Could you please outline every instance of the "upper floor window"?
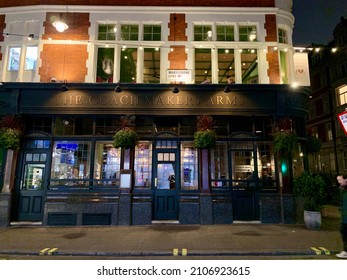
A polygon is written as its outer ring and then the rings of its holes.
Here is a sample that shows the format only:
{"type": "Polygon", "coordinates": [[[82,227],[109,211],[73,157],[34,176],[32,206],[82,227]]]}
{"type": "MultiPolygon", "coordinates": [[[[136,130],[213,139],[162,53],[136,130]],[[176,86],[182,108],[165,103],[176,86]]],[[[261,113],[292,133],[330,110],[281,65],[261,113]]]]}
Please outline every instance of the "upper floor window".
{"type": "Polygon", "coordinates": [[[257,30],[256,26],[240,26],[239,29],[239,41],[251,41],[249,42],[257,41],[257,30]]]}
{"type": "Polygon", "coordinates": [[[38,53],[38,47],[36,46],[29,46],[26,48],[25,63],[24,70],[34,70],[36,69],[38,53]]]}
{"type": "Polygon", "coordinates": [[[234,26],[228,25],[217,25],[216,29],[217,33],[217,36],[216,40],[219,41],[234,41],[234,26]]]}
{"type": "Polygon", "coordinates": [[[146,41],[160,41],[161,39],[161,25],[144,25],[143,30],[143,40],[146,41]]]}
{"type": "Polygon", "coordinates": [[[137,25],[126,24],[122,24],[121,27],[121,39],[124,40],[133,41],[137,41],[139,37],[139,26],[137,25]]]}
{"type": "Polygon", "coordinates": [[[160,49],[158,48],[144,48],[144,52],[143,71],[143,83],[160,83],[160,49]]]}
{"type": "Polygon", "coordinates": [[[9,50],[8,68],[9,71],[18,71],[19,69],[20,62],[21,48],[19,47],[10,47],[9,50]]]}
{"type": "Polygon", "coordinates": [[[194,41],[211,41],[212,39],[212,26],[210,25],[195,25],[194,28],[194,41]]]}
{"type": "Polygon", "coordinates": [[[117,26],[114,24],[100,24],[98,28],[98,40],[116,40],[116,38],[117,26]]]}
{"type": "Polygon", "coordinates": [[[285,29],[279,28],[278,31],[278,39],[279,43],[287,44],[288,43],[287,32],[285,29]]]}
{"type": "Polygon", "coordinates": [[[343,105],[347,103],[347,85],[344,86],[338,89],[338,96],[340,104],[341,105],[343,105]]]}

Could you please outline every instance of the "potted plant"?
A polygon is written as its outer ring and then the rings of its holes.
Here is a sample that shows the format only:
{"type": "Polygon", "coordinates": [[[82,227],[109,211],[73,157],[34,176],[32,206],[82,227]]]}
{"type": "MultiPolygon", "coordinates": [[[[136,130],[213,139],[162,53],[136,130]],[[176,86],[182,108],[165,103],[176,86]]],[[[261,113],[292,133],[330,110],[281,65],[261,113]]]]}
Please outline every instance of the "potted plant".
{"type": "Polygon", "coordinates": [[[321,212],[320,212],[323,200],[325,196],[325,183],[324,179],[321,175],[317,174],[313,174],[305,170],[300,176],[295,179],[293,183],[293,192],[295,196],[303,197],[304,201],[304,221],[307,228],[311,228],[316,229],[320,228],[321,222],[321,212]]]}
{"type": "Polygon", "coordinates": [[[130,148],[136,146],[138,142],[138,135],[134,130],[135,126],[134,123],[135,117],[133,116],[122,116],[119,123],[120,123],[120,128],[113,137],[114,141],[114,147],[119,148],[130,148]]]}
{"type": "Polygon", "coordinates": [[[308,140],[307,145],[307,153],[310,154],[314,154],[319,153],[319,152],[321,148],[321,140],[314,136],[308,136],[307,139],[308,140]]]}
{"type": "Polygon", "coordinates": [[[216,138],[217,136],[213,128],[213,119],[211,116],[205,115],[200,115],[202,116],[197,116],[197,132],[195,132],[194,137],[194,146],[195,148],[206,149],[215,147],[216,143],[216,138]]]}
{"type": "Polygon", "coordinates": [[[20,117],[13,115],[6,115],[8,116],[3,116],[1,120],[0,121],[0,147],[4,149],[17,150],[20,148],[20,142],[22,134],[22,123],[20,117]]]}

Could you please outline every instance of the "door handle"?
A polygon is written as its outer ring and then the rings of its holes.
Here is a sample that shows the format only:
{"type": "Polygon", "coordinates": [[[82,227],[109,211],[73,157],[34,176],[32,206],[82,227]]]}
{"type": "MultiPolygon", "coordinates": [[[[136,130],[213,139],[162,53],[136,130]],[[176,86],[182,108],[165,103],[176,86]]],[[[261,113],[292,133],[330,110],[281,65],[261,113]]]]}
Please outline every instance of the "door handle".
{"type": "Polygon", "coordinates": [[[157,178],[155,178],[154,181],[154,187],[157,188],[157,178]]]}

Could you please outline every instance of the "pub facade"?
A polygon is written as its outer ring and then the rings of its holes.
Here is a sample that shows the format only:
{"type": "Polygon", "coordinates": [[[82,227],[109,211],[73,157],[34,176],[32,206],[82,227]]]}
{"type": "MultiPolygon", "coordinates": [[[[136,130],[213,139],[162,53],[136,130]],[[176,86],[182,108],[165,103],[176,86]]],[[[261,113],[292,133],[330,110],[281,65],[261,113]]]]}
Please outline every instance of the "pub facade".
{"type": "MultiPolygon", "coordinates": [[[[295,223],[295,203],[288,178],[279,178],[279,169],[273,151],[273,134],[278,128],[279,119],[287,118],[304,144],[305,137],[306,101],[309,93],[306,87],[300,85],[302,71],[296,71],[295,60],[296,54],[291,41],[294,19],[291,13],[291,1],[209,1],[197,4],[193,1],[176,1],[170,6],[162,6],[155,1],[136,1],[131,5],[124,5],[117,1],[104,1],[103,6],[74,0],[74,4],[65,5],[65,1],[37,1],[27,6],[20,0],[0,5],[1,61],[0,112],[4,117],[15,116],[21,120],[22,128],[21,144],[18,150],[2,149],[0,219],[2,227],[17,222],[34,222],[45,225],[144,225],[156,222],[177,222],[183,224],[229,224],[239,221],[269,223],[295,223]],[[194,134],[197,130],[198,116],[210,116],[218,139],[214,148],[201,149],[194,146],[194,134]],[[115,146],[114,136],[125,121],[138,136],[136,145],[124,148],[115,146]]],[[[304,159],[300,157],[294,160],[290,169],[302,169],[304,159]]]]}

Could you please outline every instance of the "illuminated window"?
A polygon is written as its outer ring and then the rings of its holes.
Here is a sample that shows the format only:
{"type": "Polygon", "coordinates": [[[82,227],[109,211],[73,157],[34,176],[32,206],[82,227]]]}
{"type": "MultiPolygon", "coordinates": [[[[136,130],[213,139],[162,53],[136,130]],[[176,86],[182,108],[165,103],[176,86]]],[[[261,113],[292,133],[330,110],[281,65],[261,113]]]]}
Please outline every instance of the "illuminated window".
{"type": "Polygon", "coordinates": [[[211,155],[211,185],[212,187],[216,187],[227,186],[228,184],[228,156],[227,143],[225,143],[219,142],[221,143],[217,143],[216,147],[212,150],[211,155]]]}
{"type": "Polygon", "coordinates": [[[255,84],[259,82],[258,79],[258,61],[257,50],[255,49],[243,49],[241,53],[241,59],[242,79],[242,83],[245,84],[255,84]]]}
{"type": "Polygon", "coordinates": [[[137,66],[137,56],[138,52],[137,48],[123,48],[121,52],[120,71],[120,81],[123,82],[129,83],[136,82],[137,66]]]}
{"type": "Polygon", "coordinates": [[[94,172],[94,179],[98,180],[95,184],[106,186],[119,186],[120,163],[121,155],[121,148],[115,148],[112,141],[97,141],[95,145],[95,149],[94,172]]]}
{"type": "Polygon", "coordinates": [[[211,68],[211,58],[211,49],[197,48],[195,50],[195,83],[211,83],[211,75],[212,77],[211,68]]]}
{"type": "Polygon", "coordinates": [[[182,142],[181,147],[181,189],[184,190],[197,190],[198,188],[198,160],[197,151],[193,146],[193,142],[182,142]]]}
{"type": "Polygon", "coordinates": [[[21,48],[19,47],[10,47],[9,49],[9,53],[8,68],[6,68],[10,71],[17,71],[19,70],[20,58],[21,52],[21,48]]]}
{"type": "Polygon", "coordinates": [[[210,25],[195,25],[194,28],[194,41],[211,41],[212,39],[212,26],[210,25]]]}
{"type": "Polygon", "coordinates": [[[38,53],[38,47],[36,46],[28,46],[27,48],[26,46],[26,50],[25,65],[24,70],[36,70],[38,53]]]}
{"type": "Polygon", "coordinates": [[[136,187],[145,188],[150,188],[151,186],[152,168],[152,146],[151,142],[147,141],[140,141],[138,145],[136,146],[135,151],[134,174],[135,172],[135,185],[136,187]]]}
{"type": "Polygon", "coordinates": [[[340,105],[343,105],[347,103],[347,86],[344,86],[338,89],[338,95],[340,103],[340,105]]]}
{"type": "Polygon", "coordinates": [[[51,185],[79,186],[85,186],[89,185],[90,173],[90,157],[91,143],[88,141],[55,141],[53,146],[53,150],[51,172],[51,185]]]}
{"type": "Polygon", "coordinates": [[[158,48],[144,48],[143,77],[143,83],[152,83],[152,84],[161,82],[160,81],[160,49],[158,48]]]}
{"type": "Polygon", "coordinates": [[[232,49],[218,49],[218,83],[228,83],[228,78],[230,82],[231,83],[235,82],[235,61],[234,50],[232,49]]]}
{"type": "Polygon", "coordinates": [[[160,41],[161,39],[161,26],[159,25],[144,25],[143,30],[143,40],[146,41],[160,41]]]}
{"type": "Polygon", "coordinates": [[[278,41],[279,43],[288,44],[287,33],[287,31],[283,29],[279,28],[278,31],[278,41]]]}
{"type": "Polygon", "coordinates": [[[228,25],[217,25],[216,29],[217,33],[216,36],[217,36],[216,40],[219,41],[234,41],[234,26],[228,25]]]}
{"type": "Polygon", "coordinates": [[[257,41],[257,31],[256,26],[240,26],[239,29],[239,41],[251,41],[249,42],[257,41]]]}
{"type": "Polygon", "coordinates": [[[137,25],[121,25],[121,38],[122,40],[131,41],[137,41],[139,37],[138,38],[139,32],[139,26],[137,25]]]}
{"type": "Polygon", "coordinates": [[[98,40],[105,40],[112,41],[116,40],[116,38],[117,26],[114,24],[100,24],[98,27],[98,40]]]}

